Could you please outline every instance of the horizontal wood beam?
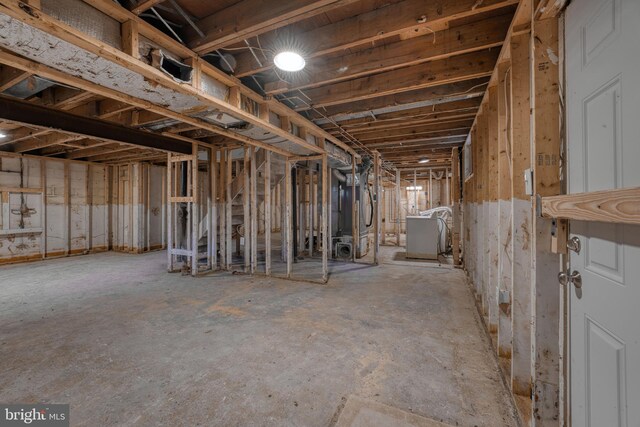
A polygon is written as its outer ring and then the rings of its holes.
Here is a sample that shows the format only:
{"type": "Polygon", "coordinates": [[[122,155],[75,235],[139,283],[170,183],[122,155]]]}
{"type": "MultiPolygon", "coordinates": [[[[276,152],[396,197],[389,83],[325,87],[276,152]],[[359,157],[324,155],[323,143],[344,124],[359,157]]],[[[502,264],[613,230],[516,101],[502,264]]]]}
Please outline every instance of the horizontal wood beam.
{"type": "Polygon", "coordinates": [[[461,129],[427,132],[416,134],[391,136],[372,139],[362,140],[361,141],[366,147],[377,146],[380,144],[388,145],[393,144],[402,145],[407,143],[411,143],[415,141],[432,139],[433,138],[446,138],[458,140],[464,138],[468,135],[470,128],[463,128],[461,129]]]}
{"type": "MultiPolygon", "coordinates": [[[[419,108],[424,106],[457,101],[464,98],[481,98],[485,91],[489,78],[481,78],[472,80],[408,91],[366,100],[325,107],[321,110],[323,115],[339,122],[354,119],[353,115],[360,115],[356,118],[369,117],[372,111],[400,112],[402,108],[419,108]]],[[[317,112],[313,111],[309,115],[320,124],[324,119],[317,112]]]]}
{"type": "Polygon", "coordinates": [[[541,197],[541,212],[544,217],[573,220],[628,224],[640,224],[640,187],[592,192],[557,196],[541,197]]]}
{"type": "Polygon", "coordinates": [[[108,145],[102,145],[94,146],[82,149],[78,149],[70,152],[64,156],[68,159],[77,159],[89,157],[99,155],[118,152],[125,151],[132,149],[132,146],[127,145],[113,144],[108,145]]]}
{"type": "Polygon", "coordinates": [[[283,76],[286,81],[275,79],[264,84],[265,90],[268,94],[281,94],[292,90],[313,88],[378,73],[444,59],[454,56],[501,46],[506,35],[512,14],[507,14],[454,28],[373,48],[342,56],[309,60],[304,73],[291,74],[283,76]]]}
{"type": "Polygon", "coordinates": [[[188,30],[189,38],[188,45],[197,53],[201,55],[241,42],[245,40],[319,14],[325,13],[335,8],[353,3],[358,0],[290,0],[265,3],[264,0],[243,0],[202,19],[197,22],[198,27],[206,34],[203,39],[192,29],[188,30]]]}
{"type": "Polygon", "coordinates": [[[0,93],[5,91],[13,87],[29,77],[31,73],[9,67],[4,66],[0,70],[0,93]]]}
{"type": "MultiPolygon", "coordinates": [[[[368,77],[364,77],[306,91],[306,96],[310,98],[313,107],[317,108],[352,102],[441,85],[491,76],[498,56],[499,51],[496,49],[463,55],[397,70],[389,71],[368,77]]],[[[306,110],[311,107],[299,107],[299,110],[306,110]]]]}
{"type": "MultiPolygon", "coordinates": [[[[308,59],[326,55],[405,33],[414,32],[427,33],[427,28],[443,27],[450,21],[517,4],[519,0],[452,0],[444,2],[426,2],[422,0],[406,0],[395,3],[390,3],[386,6],[314,29],[298,35],[308,53],[308,59]],[[427,19],[422,21],[423,16],[427,19]]],[[[236,76],[243,77],[273,68],[272,61],[265,61],[260,67],[249,51],[237,56],[236,76]]],[[[262,40],[262,47],[269,46],[277,40],[277,34],[267,34],[262,40]]]]}
{"type": "Polygon", "coordinates": [[[141,0],[137,2],[137,4],[130,9],[132,13],[138,15],[150,9],[158,4],[163,2],[165,0],[141,0]]]}
{"type": "Polygon", "coordinates": [[[363,133],[356,133],[357,137],[360,142],[366,143],[366,141],[383,138],[393,138],[403,136],[407,137],[434,133],[443,131],[456,132],[463,132],[470,129],[471,125],[473,122],[473,118],[469,118],[465,120],[445,123],[439,122],[425,125],[415,126],[407,125],[399,128],[385,129],[375,129],[369,132],[363,133]]]}
{"type": "Polygon", "coordinates": [[[432,137],[426,138],[406,139],[399,141],[388,141],[382,140],[381,142],[369,143],[365,145],[368,148],[374,148],[378,149],[382,147],[395,146],[400,146],[420,144],[428,144],[445,143],[452,144],[449,146],[457,145],[464,142],[467,138],[467,134],[462,134],[460,135],[454,135],[446,137],[432,137]]]}
{"type": "MultiPolygon", "coordinates": [[[[342,128],[355,131],[360,129],[373,128],[383,125],[410,120],[411,121],[438,119],[442,119],[460,114],[473,113],[479,108],[481,99],[478,97],[474,98],[442,103],[415,108],[407,109],[381,114],[371,114],[365,117],[354,119],[341,120],[337,122],[342,128]]],[[[335,127],[333,123],[328,123],[322,126],[328,130],[335,127]]]]}
{"type": "Polygon", "coordinates": [[[24,141],[18,142],[12,146],[13,152],[18,153],[22,153],[27,152],[74,141],[78,141],[84,139],[85,137],[80,135],[66,134],[62,134],[57,132],[53,132],[46,135],[40,136],[24,141]]]}
{"type": "Polygon", "coordinates": [[[366,128],[345,128],[349,133],[357,138],[368,136],[374,133],[381,131],[404,129],[411,129],[420,126],[439,124],[443,125],[447,124],[452,128],[457,127],[460,122],[472,121],[477,113],[478,110],[463,114],[447,114],[445,113],[432,118],[419,120],[411,120],[413,119],[387,121],[381,122],[366,128]]]}

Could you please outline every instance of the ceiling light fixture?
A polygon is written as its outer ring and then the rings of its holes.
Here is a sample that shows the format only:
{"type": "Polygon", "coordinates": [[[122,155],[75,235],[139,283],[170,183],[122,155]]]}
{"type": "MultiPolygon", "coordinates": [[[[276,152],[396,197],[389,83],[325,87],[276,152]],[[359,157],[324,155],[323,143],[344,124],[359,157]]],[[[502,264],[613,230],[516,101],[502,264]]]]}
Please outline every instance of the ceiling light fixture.
{"type": "Polygon", "coordinates": [[[423,164],[428,163],[430,160],[426,158],[421,158],[423,159],[420,159],[418,163],[423,164]]]}
{"type": "Polygon", "coordinates": [[[296,72],[301,70],[305,67],[306,63],[305,59],[299,54],[295,52],[291,51],[284,51],[277,54],[274,58],[274,64],[280,69],[284,71],[291,72],[296,72]]]}

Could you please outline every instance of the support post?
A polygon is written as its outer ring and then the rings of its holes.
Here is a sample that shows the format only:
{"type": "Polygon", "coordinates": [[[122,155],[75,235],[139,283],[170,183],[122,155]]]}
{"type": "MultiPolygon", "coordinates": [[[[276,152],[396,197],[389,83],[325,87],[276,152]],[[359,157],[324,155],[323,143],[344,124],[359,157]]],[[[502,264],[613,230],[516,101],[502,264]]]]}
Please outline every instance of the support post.
{"type": "Polygon", "coordinates": [[[398,247],[400,247],[401,241],[401,181],[400,170],[396,170],[396,174],[395,176],[396,180],[395,185],[395,199],[396,221],[396,243],[398,247]]]}
{"type": "Polygon", "coordinates": [[[329,245],[329,234],[328,211],[329,176],[328,157],[326,153],[322,155],[322,163],[321,167],[322,175],[322,247],[322,279],[324,283],[328,282],[328,259],[330,250],[329,245]]]}
{"type": "Polygon", "coordinates": [[[429,174],[429,180],[428,199],[428,204],[427,208],[432,210],[433,206],[433,173],[430,169],[429,174]]]}
{"type": "Polygon", "coordinates": [[[498,281],[498,261],[499,237],[498,233],[499,225],[498,196],[498,137],[499,133],[498,106],[498,89],[495,85],[488,88],[488,120],[487,169],[488,178],[486,211],[485,226],[488,232],[488,256],[487,263],[488,269],[487,292],[489,323],[489,329],[493,334],[498,332],[498,294],[499,290],[498,281]]]}
{"type": "Polygon", "coordinates": [[[512,328],[513,334],[511,380],[514,394],[531,397],[531,276],[532,272],[531,241],[531,234],[533,230],[532,197],[526,194],[523,176],[530,167],[531,163],[530,118],[530,34],[524,33],[513,36],[511,42],[511,57],[512,61],[511,82],[512,99],[511,103],[512,119],[511,139],[512,143],[511,166],[513,176],[512,185],[512,246],[513,252],[512,275],[513,298],[512,315],[512,328]]]}
{"type": "Polygon", "coordinates": [[[209,212],[209,225],[210,247],[209,249],[211,258],[210,261],[210,268],[214,270],[217,268],[217,256],[218,244],[217,233],[218,221],[217,217],[218,213],[217,204],[217,175],[218,169],[217,164],[218,149],[212,148],[209,152],[210,193],[209,212]]]}
{"type": "Polygon", "coordinates": [[[199,220],[199,190],[198,186],[199,182],[198,175],[198,144],[193,142],[192,146],[191,175],[190,173],[191,182],[191,195],[192,199],[190,216],[191,222],[191,259],[191,275],[195,277],[198,273],[199,220]]]}
{"type": "MultiPolygon", "coordinates": [[[[166,197],[167,205],[167,268],[169,272],[174,272],[174,258],[172,253],[174,236],[173,211],[173,205],[172,201],[174,184],[173,179],[173,168],[174,164],[170,161],[172,156],[169,152],[167,156],[167,199],[166,197]]],[[[116,185],[120,179],[119,167],[115,167],[116,172],[115,175],[117,180],[116,185]]],[[[116,233],[119,234],[118,228],[119,224],[116,225],[116,233]]]]}
{"type": "Polygon", "coordinates": [[[351,199],[352,207],[351,205],[352,219],[352,262],[355,262],[357,258],[357,254],[359,250],[359,245],[360,241],[358,223],[359,223],[359,219],[356,206],[356,197],[357,193],[356,180],[356,159],[354,155],[352,155],[351,182],[351,191],[352,195],[351,199]]]}
{"type": "Polygon", "coordinates": [[[451,238],[452,242],[452,248],[454,265],[459,267],[460,263],[460,182],[460,174],[459,151],[458,147],[453,147],[452,152],[451,163],[452,167],[451,172],[451,202],[453,207],[452,224],[452,234],[451,238]]]}
{"type": "Polygon", "coordinates": [[[232,242],[233,238],[232,231],[232,206],[233,202],[232,197],[232,172],[233,162],[231,149],[227,149],[226,172],[225,183],[226,187],[225,194],[226,195],[225,199],[226,245],[226,269],[230,271],[232,264],[232,242]]]}
{"type": "Polygon", "coordinates": [[[246,273],[250,273],[251,255],[252,250],[251,245],[251,236],[252,232],[251,225],[251,192],[250,173],[251,147],[245,146],[244,150],[243,173],[244,188],[243,189],[243,201],[244,223],[244,270],[246,273]]]}
{"type": "Polygon", "coordinates": [[[510,62],[504,62],[498,65],[498,176],[498,203],[499,219],[498,240],[499,244],[498,289],[498,356],[507,359],[511,359],[512,333],[511,325],[512,293],[511,273],[513,256],[511,243],[511,213],[512,207],[510,158],[512,149],[509,137],[509,118],[510,82],[509,75],[511,66],[510,62]]]}
{"type": "Polygon", "coordinates": [[[313,256],[313,252],[314,236],[313,237],[314,229],[313,219],[314,195],[313,189],[314,187],[314,173],[310,168],[308,171],[308,179],[309,181],[307,189],[308,197],[307,213],[308,235],[308,243],[307,248],[308,256],[311,257],[313,256]]]}
{"type": "MultiPolygon", "coordinates": [[[[533,405],[532,409],[534,425],[550,425],[558,421],[560,414],[560,330],[560,288],[557,281],[557,275],[561,268],[560,256],[551,251],[553,225],[551,219],[536,216],[533,222],[533,237],[532,306],[532,347],[531,370],[533,381],[533,405]]],[[[560,176],[561,138],[560,76],[559,67],[558,18],[551,18],[533,22],[532,27],[533,83],[531,104],[533,121],[532,128],[534,192],[537,196],[556,196],[562,193],[560,176]]],[[[535,200],[530,208],[535,212],[535,200]]]]}
{"type": "Polygon", "coordinates": [[[378,151],[374,151],[374,192],[375,196],[374,203],[375,203],[374,210],[374,264],[379,265],[380,232],[381,226],[380,197],[380,155],[378,151]]]}
{"type": "Polygon", "coordinates": [[[219,175],[218,194],[218,198],[217,202],[219,219],[219,235],[220,257],[220,269],[226,269],[227,249],[226,220],[226,206],[225,202],[226,198],[226,172],[227,150],[228,149],[224,148],[220,150],[220,162],[218,170],[219,175]]]}
{"type": "MultiPolygon", "coordinates": [[[[256,271],[257,267],[257,252],[258,220],[257,197],[257,175],[256,152],[256,148],[251,146],[250,151],[251,156],[250,161],[250,199],[251,231],[249,236],[251,244],[250,246],[251,258],[251,263],[250,270],[253,275],[256,271]]],[[[265,188],[265,198],[267,193],[265,188]]]]}
{"type": "Polygon", "coordinates": [[[265,156],[264,190],[265,194],[264,204],[265,226],[265,273],[267,276],[271,275],[271,243],[272,231],[271,229],[272,225],[271,196],[271,151],[266,151],[265,156]]]}
{"type": "Polygon", "coordinates": [[[285,245],[286,265],[286,274],[287,278],[290,278],[292,273],[293,257],[293,241],[292,218],[292,202],[293,204],[292,192],[291,162],[287,160],[285,162],[285,214],[284,218],[285,226],[285,239],[286,247],[285,245]]]}

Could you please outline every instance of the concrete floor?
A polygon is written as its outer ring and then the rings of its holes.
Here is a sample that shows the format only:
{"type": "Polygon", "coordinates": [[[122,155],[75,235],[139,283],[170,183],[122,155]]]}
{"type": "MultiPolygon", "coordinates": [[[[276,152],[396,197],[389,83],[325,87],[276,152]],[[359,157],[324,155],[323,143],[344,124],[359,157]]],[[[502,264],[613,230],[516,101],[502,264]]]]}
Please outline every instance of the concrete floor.
{"type": "Polygon", "coordinates": [[[381,266],[334,264],[329,285],[219,273],[195,279],[165,272],[165,254],[160,252],[134,256],[108,253],[0,267],[0,403],[34,402],[71,403],[71,425],[225,425],[322,426],[335,425],[349,399],[368,401],[452,425],[469,426],[517,426],[509,398],[462,272],[451,268],[396,260],[397,248],[383,246],[381,266]]]}

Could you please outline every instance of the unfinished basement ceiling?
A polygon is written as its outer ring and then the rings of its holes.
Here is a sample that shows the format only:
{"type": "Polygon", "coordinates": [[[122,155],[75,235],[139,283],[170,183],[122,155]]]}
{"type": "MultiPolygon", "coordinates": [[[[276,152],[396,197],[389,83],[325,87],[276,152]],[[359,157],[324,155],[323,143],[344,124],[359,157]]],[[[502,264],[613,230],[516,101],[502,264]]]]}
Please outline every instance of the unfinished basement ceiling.
{"type": "MultiPolygon", "coordinates": [[[[233,1],[206,3],[188,0],[125,2],[129,8],[153,6],[143,12],[143,16],[158,13],[185,43],[210,62],[226,72],[233,64],[233,74],[258,91],[277,98],[364,154],[378,149],[388,164],[405,170],[419,167],[418,159],[430,158],[430,167],[449,167],[451,147],[464,145],[515,12],[517,1],[505,0],[453,2],[449,1],[426,2],[409,0],[327,1],[285,2],[274,7],[263,2],[233,1]],[[301,52],[308,63],[303,71],[296,73],[279,72],[273,65],[273,57],[278,51],[289,48],[301,52]]],[[[148,21],[171,34],[156,17],[148,17],[148,21]]]]}
{"type": "MultiPolygon", "coordinates": [[[[397,168],[405,174],[450,167],[451,148],[464,145],[518,4],[517,0],[449,1],[426,2],[417,0],[338,0],[283,2],[269,5],[257,0],[206,2],[187,0],[119,0],[120,4],[178,43],[195,51],[202,59],[255,91],[256,96],[272,97],[314,123],[327,133],[328,150],[334,166],[349,164],[349,154],[334,144],[343,143],[365,156],[379,150],[387,168],[397,168]],[[306,60],[306,69],[296,73],[279,72],[273,65],[273,56],[284,48],[300,51],[306,60]],[[429,165],[417,162],[429,158],[429,165]]],[[[48,77],[3,65],[0,91],[4,96],[18,92],[29,101],[81,115],[87,115],[133,127],[217,145],[241,144],[216,130],[220,128],[297,155],[314,154],[309,149],[216,108],[188,93],[153,85],[148,78],[72,46],[59,50],[66,42],[41,36],[41,32],[5,17],[3,26],[10,29],[2,44],[5,48],[54,68],[164,106],[211,126],[199,127],[143,109],[64,84],[41,86],[48,77]],[[43,43],[29,44],[17,43],[27,32],[43,43]],[[85,61],[79,69],[69,59],[85,61]],[[43,47],[56,46],[50,53],[43,47]]],[[[10,138],[0,141],[0,149],[24,153],[101,161],[82,154],[104,156],[115,148],[124,154],[142,153],[141,160],[162,160],[163,152],[88,138],[73,138],[57,130],[32,136],[37,129],[5,123],[3,127],[10,138]]],[[[117,16],[105,19],[108,1],[83,0],[42,0],[42,11],[118,49],[122,42],[117,16]]],[[[225,101],[228,95],[225,85],[203,74],[202,87],[208,95],[225,101]]],[[[140,59],[148,58],[157,44],[140,34],[140,59]]],[[[278,114],[271,113],[269,121],[278,128],[283,125],[278,114]]],[[[180,62],[181,58],[168,54],[167,59],[180,62]]],[[[243,104],[242,109],[257,108],[243,104]]]]}

